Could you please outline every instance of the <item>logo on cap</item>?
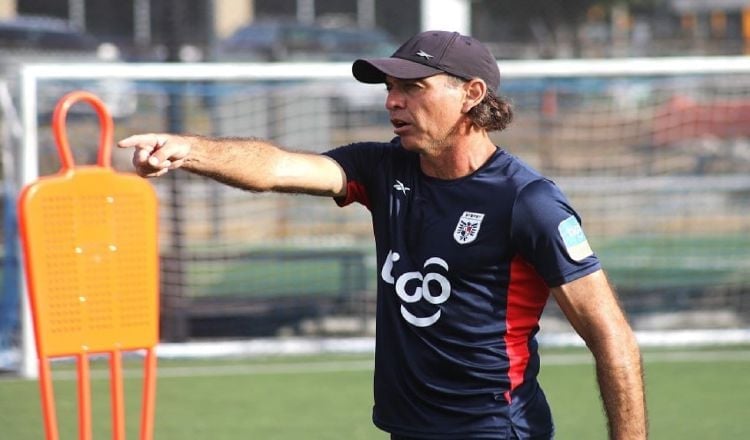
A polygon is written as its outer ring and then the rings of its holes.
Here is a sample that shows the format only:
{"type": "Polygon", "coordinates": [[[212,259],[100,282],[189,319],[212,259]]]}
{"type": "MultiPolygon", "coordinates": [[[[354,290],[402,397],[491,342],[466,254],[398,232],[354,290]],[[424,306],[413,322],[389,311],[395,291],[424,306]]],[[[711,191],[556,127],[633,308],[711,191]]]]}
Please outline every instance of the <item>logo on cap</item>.
{"type": "Polygon", "coordinates": [[[434,56],[427,53],[422,50],[419,50],[416,54],[417,56],[422,57],[428,60],[432,58],[434,58],[434,56]]]}

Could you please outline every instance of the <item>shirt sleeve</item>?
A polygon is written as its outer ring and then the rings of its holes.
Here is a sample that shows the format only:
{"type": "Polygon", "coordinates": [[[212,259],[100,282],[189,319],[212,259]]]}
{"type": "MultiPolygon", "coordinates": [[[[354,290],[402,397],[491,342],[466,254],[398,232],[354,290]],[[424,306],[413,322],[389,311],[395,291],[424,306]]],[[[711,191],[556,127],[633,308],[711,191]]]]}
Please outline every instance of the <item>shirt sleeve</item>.
{"type": "Polygon", "coordinates": [[[521,189],[514,204],[512,216],[511,239],[523,258],[531,264],[550,287],[556,287],[592,273],[601,268],[600,262],[592,250],[581,226],[581,219],[568,202],[558,187],[552,182],[546,179],[540,179],[532,182],[521,189]]]}
{"type": "Polygon", "coordinates": [[[372,186],[374,174],[382,168],[379,164],[383,161],[388,144],[372,143],[355,143],[333,149],[323,153],[337,162],[345,172],[347,180],[347,189],[346,196],[334,198],[338,205],[345,206],[355,201],[371,208],[371,201],[369,190],[372,186]]]}

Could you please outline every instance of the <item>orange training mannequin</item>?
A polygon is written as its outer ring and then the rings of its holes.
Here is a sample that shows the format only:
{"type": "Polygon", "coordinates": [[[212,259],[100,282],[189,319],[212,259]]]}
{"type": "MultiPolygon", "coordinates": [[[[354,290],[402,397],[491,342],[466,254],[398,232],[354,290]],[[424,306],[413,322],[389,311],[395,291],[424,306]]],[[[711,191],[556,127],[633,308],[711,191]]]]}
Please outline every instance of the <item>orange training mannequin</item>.
{"type": "Polygon", "coordinates": [[[152,439],[155,400],[156,360],[154,349],[158,341],[158,320],[159,314],[158,287],[157,200],[154,190],[147,181],[133,174],[118,173],[111,168],[112,119],[101,100],[91,93],[79,91],[67,94],[58,102],[53,115],[53,129],[62,165],[58,174],[43,177],[25,187],[19,198],[19,227],[24,253],[24,264],[35,332],[45,433],[48,440],[59,439],[49,358],[74,356],[77,360],[79,439],[87,440],[92,438],[89,354],[109,354],[112,415],[112,437],[117,440],[125,438],[125,418],[121,358],[123,351],[145,350],[143,399],[141,415],[140,440],[152,439]],[[97,166],[76,167],[68,143],[65,125],[68,110],[77,101],[85,101],[96,110],[101,128],[97,166]]]}

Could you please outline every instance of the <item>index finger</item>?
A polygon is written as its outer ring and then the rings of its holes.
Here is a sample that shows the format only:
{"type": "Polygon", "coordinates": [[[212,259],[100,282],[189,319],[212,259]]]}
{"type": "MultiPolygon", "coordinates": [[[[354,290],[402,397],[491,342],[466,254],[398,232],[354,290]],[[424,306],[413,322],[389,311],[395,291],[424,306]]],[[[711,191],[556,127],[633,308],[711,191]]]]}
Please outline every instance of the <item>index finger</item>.
{"type": "Polygon", "coordinates": [[[150,133],[152,134],[143,134],[133,135],[121,140],[116,145],[121,148],[133,148],[150,153],[159,148],[166,142],[165,138],[156,134],[150,133]]]}

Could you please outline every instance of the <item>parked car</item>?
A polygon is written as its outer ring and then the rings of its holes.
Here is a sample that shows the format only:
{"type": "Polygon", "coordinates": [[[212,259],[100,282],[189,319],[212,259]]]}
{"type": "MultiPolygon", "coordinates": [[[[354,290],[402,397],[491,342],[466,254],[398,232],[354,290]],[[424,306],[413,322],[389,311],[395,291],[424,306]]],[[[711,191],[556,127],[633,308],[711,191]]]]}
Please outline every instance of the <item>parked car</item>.
{"type": "Polygon", "coordinates": [[[362,57],[388,57],[396,50],[398,46],[394,39],[388,34],[381,30],[377,29],[339,28],[326,29],[322,34],[321,39],[324,49],[328,56],[328,59],[335,61],[352,61],[357,58],[362,57]]]}
{"type": "MultiPolygon", "coordinates": [[[[46,62],[58,63],[79,62],[120,62],[119,52],[116,46],[108,42],[99,41],[97,38],[70,25],[68,21],[52,17],[22,16],[7,20],[0,20],[0,78],[6,79],[12,85],[16,84],[18,66],[22,64],[46,62]]],[[[62,95],[74,89],[83,89],[93,92],[103,100],[114,117],[119,118],[129,116],[135,112],[137,102],[133,83],[127,81],[114,79],[104,79],[93,81],[48,81],[43,89],[39,89],[39,113],[42,118],[46,118],[62,95]]],[[[75,106],[72,111],[89,111],[85,106],[75,106]]]]}
{"type": "Polygon", "coordinates": [[[349,60],[361,56],[388,56],[397,48],[394,41],[386,32],[376,29],[368,29],[333,27],[281,21],[257,21],[240,28],[219,44],[219,60],[224,61],[332,61],[349,60]]]}
{"type": "Polygon", "coordinates": [[[92,55],[98,58],[116,56],[112,51],[111,45],[99,42],[96,38],[71,26],[66,20],[50,17],[28,16],[22,16],[7,20],[0,20],[0,50],[6,51],[29,52],[35,51],[77,53],[83,55],[92,55]]]}

